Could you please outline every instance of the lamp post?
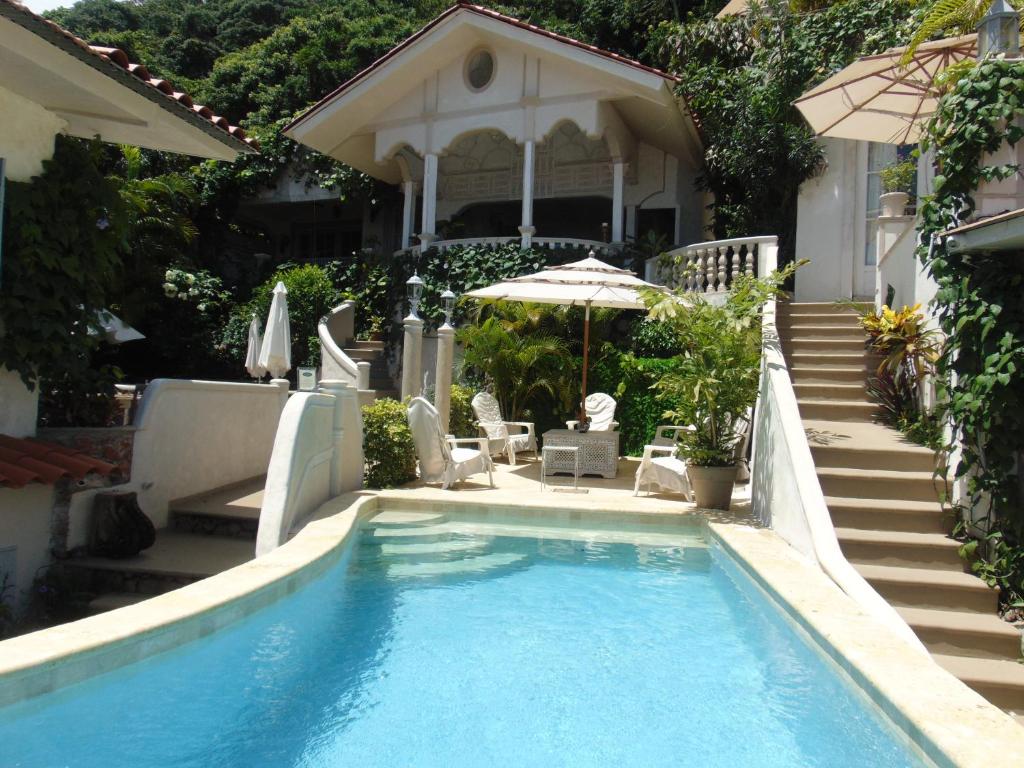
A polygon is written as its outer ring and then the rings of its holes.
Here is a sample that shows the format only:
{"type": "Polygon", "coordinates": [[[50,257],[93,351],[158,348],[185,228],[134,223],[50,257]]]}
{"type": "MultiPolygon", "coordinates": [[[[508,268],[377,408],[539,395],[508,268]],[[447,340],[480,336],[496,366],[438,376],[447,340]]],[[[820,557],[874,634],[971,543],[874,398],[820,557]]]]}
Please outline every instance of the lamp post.
{"type": "Polygon", "coordinates": [[[403,399],[420,395],[421,391],[422,340],[423,322],[417,314],[424,287],[423,280],[415,273],[406,283],[410,309],[409,315],[403,320],[404,330],[402,360],[402,384],[401,395],[403,399]]]}
{"type": "Polygon", "coordinates": [[[455,330],[451,323],[456,299],[456,295],[448,288],[441,295],[442,304],[445,315],[445,322],[437,329],[437,353],[435,375],[435,389],[434,404],[439,416],[440,425],[443,431],[447,434],[449,428],[450,414],[450,403],[452,376],[454,364],[454,340],[455,330]]]}
{"type": "Polygon", "coordinates": [[[1001,54],[1011,57],[1020,56],[1020,16],[1006,0],[994,0],[977,27],[978,37],[978,60],[1001,54]]]}

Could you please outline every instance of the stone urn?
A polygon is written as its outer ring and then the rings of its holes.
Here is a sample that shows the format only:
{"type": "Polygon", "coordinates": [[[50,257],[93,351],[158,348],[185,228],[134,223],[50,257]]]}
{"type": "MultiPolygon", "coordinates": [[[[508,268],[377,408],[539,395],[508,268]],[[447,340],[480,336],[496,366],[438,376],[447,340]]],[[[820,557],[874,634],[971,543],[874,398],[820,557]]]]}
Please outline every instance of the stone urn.
{"type": "Polygon", "coordinates": [[[882,194],[879,199],[882,211],[881,215],[884,217],[900,217],[905,215],[906,210],[910,197],[906,192],[897,191],[882,194]]]}
{"type": "Polygon", "coordinates": [[[724,467],[708,466],[696,466],[690,465],[687,469],[687,473],[694,495],[694,499],[698,508],[728,510],[730,506],[732,493],[738,471],[738,465],[724,467]]]}

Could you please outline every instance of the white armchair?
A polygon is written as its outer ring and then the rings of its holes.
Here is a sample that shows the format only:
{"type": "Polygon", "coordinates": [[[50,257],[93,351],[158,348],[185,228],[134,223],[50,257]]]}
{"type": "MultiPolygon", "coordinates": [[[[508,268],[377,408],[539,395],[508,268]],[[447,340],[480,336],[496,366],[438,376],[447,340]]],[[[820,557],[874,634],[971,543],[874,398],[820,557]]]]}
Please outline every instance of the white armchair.
{"type": "MultiPolygon", "coordinates": [[[[590,431],[613,431],[617,429],[619,424],[614,418],[617,403],[612,397],[604,393],[593,393],[585,399],[586,414],[590,420],[590,431]]],[[[579,420],[566,421],[567,429],[575,429],[579,420]]]]}
{"type": "Polygon", "coordinates": [[[438,412],[425,398],[417,397],[412,399],[407,414],[409,424],[418,457],[421,477],[426,483],[441,482],[444,490],[459,481],[479,472],[487,472],[490,485],[494,488],[491,459],[489,455],[487,438],[456,438],[442,433],[438,412]],[[465,444],[474,444],[476,448],[460,447],[465,444]]]}
{"type": "Polygon", "coordinates": [[[687,463],[675,455],[678,449],[678,436],[683,432],[695,431],[693,426],[680,426],[665,425],[657,427],[653,444],[646,445],[641,463],[636,473],[634,496],[639,495],[642,485],[649,494],[652,484],[665,492],[682,494],[687,501],[691,499],[691,489],[687,474],[687,463]]]}
{"type": "Polygon", "coordinates": [[[505,451],[512,466],[516,465],[516,452],[531,450],[537,458],[537,445],[534,424],[529,422],[512,422],[503,420],[498,401],[490,393],[480,392],[475,395],[471,402],[472,407],[477,418],[477,426],[487,437],[489,448],[488,452],[491,456],[505,451]]]}

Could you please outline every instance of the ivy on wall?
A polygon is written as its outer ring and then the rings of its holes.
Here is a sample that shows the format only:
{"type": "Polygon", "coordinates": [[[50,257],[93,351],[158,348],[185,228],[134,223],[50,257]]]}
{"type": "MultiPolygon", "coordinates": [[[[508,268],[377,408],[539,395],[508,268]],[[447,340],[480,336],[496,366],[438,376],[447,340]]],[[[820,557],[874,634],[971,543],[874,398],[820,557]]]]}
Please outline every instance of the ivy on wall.
{"type": "Polygon", "coordinates": [[[993,585],[999,584],[1009,602],[1024,599],[1024,531],[1019,460],[1024,443],[1024,254],[950,253],[940,243],[932,244],[932,237],[965,220],[976,209],[972,193],[982,181],[1007,179],[1019,172],[1017,166],[993,164],[988,156],[1007,142],[1015,146],[1024,135],[1019,119],[1024,115],[1024,62],[988,59],[977,66],[961,71],[930,122],[924,146],[934,148],[937,168],[934,195],[921,205],[923,228],[918,255],[938,285],[935,303],[940,325],[948,340],[938,365],[945,409],[962,451],[953,475],[966,480],[972,508],[987,516],[987,543],[968,543],[966,553],[981,556],[974,569],[993,585]]]}

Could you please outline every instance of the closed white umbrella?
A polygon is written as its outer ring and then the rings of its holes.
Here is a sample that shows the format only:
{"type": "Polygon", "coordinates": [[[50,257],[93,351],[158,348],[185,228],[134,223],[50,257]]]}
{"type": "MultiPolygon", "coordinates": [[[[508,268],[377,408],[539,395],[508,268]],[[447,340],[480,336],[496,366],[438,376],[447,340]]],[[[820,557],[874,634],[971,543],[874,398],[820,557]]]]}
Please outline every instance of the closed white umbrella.
{"type": "Polygon", "coordinates": [[[628,270],[618,268],[596,259],[592,251],[587,258],[577,262],[546,268],[537,273],[518,277],[466,293],[470,297],[475,298],[581,306],[585,307],[581,412],[584,420],[587,391],[590,315],[591,306],[609,308],[632,309],[646,309],[638,290],[648,288],[665,291],[665,287],[647,283],[628,270]]]}
{"type": "Polygon", "coordinates": [[[291,350],[290,327],[287,304],[287,289],[280,280],[275,287],[258,359],[258,364],[271,374],[272,378],[281,378],[291,367],[290,348],[291,350]]]}
{"type": "Polygon", "coordinates": [[[266,369],[260,364],[259,359],[261,351],[261,345],[260,324],[258,319],[254,312],[250,325],[248,337],[247,352],[245,363],[245,368],[254,379],[259,379],[266,374],[266,369]]]}

